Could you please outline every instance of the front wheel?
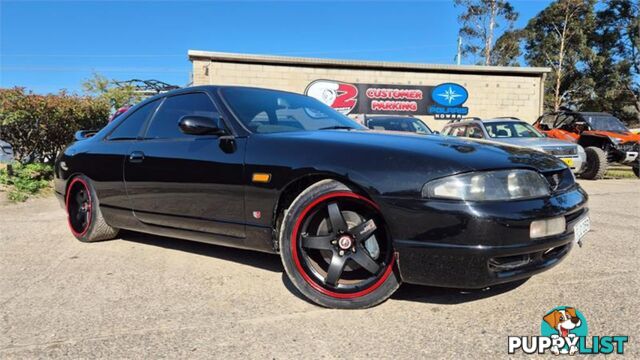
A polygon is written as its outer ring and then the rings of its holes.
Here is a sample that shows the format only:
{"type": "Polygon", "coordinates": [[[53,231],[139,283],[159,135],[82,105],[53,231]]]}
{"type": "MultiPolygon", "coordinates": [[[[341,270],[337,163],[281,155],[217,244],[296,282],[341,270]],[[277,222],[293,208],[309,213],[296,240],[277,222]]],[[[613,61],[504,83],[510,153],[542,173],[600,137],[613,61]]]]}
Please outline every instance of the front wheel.
{"type": "Polygon", "coordinates": [[[332,308],[367,308],[381,303],[393,294],[400,284],[391,238],[378,206],[367,198],[355,193],[343,184],[332,180],[323,180],[311,186],[297,197],[286,212],[282,224],[279,239],[281,257],[286,272],[295,287],[306,297],[316,304],[332,308]]]}
{"type": "Polygon", "coordinates": [[[584,179],[593,180],[603,179],[608,167],[607,153],[600,148],[594,146],[590,146],[585,148],[587,164],[586,162],[586,169],[579,176],[584,179]]]}

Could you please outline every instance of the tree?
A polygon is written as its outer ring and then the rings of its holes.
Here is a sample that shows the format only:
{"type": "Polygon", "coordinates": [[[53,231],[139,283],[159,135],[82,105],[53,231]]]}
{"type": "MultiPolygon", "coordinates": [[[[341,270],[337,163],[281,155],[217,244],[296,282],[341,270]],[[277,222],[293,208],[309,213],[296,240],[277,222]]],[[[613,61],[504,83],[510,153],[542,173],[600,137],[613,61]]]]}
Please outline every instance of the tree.
{"type": "MultiPolygon", "coordinates": [[[[507,30],[513,29],[514,24],[518,17],[518,14],[509,2],[504,0],[454,0],[454,5],[466,8],[458,18],[461,25],[459,33],[464,41],[462,49],[462,54],[466,56],[471,55],[475,58],[482,58],[481,62],[485,65],[497,65],[493,62],[497,57],[492,55],[494,44],[495,31],[505,22],[507,30]]],[[[510,38],[504,38],[502,42],[513,40],[510,38]]],[[[511,48],[512,41],[510,41],[508,47],[511,48]]]]}
{"type": "Polygon", "coordinates": [[[109,112],[109,104],[102,99],[97,99],[83,96],[71,95],[63,91],[57,94],[39,95],[28,92],[23,88],[0,89],[0,132],[2,139],[12,144],[16,159],[23,162],[31,162],[35,161],[48,162],[53,161],[57,153],[73,140],[73,136],[76,131],[82,129],[99,129],[107,123],[109,112]]]}
{"type": "Polygon", "coordinates": [[[106,100],[111,106],[113,111],[114,111],[124,106],[140,101],[142,97],[136,93],[134,88],[131,86],[114,86],[112,81],[97,73],[94,73],[92,78],[86,80],[82,85],[83,89],[85,93],[106,100]]]}
{"type": "Polygon", "coordinates": [[[491,54],[491,64],[498,66],[519,66],[520,64],[521,49],[520,44],[524,35],[522,30],[516,28],[515,30],[505,31],[496,41],[491,54]]]}
{"type": "Polygon", "coordinates": [[[584,106],[589,110],[594,110],[610,112],[628,123],[640,123],[640,55],[638,51],[640,39],[640,25],[638,3],[632,0],[610,0],[605,3],[603,8],[596,13],[596,24],[595,29],[589,38],[589,43],[593,50],[593,56],[589,61],[586,73],[593,83],[593,96],[584,106]]]}
{"type": "Polygon", "coordinates": [[[587,40],[594,27],[594,17],[593,10],[595,0],[558,0],[550,5],[528,22],[525,28],[525,59],[529,65],[551,67],[552,72],[547,78],[545,102],[546,107],[557,111],[563,104],[579,102],[585,88],[589,88],[588,79],[585,80],[581,71],[591,55],[587,40]]]}

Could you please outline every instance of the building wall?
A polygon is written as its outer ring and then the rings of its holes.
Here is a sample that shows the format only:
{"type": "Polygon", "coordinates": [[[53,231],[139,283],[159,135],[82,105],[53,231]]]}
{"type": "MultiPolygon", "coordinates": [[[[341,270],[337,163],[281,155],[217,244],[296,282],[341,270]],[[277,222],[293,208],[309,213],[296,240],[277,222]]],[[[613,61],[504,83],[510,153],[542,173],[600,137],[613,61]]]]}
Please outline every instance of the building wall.
{"type": "MultiPolygon", "coordinates": [[[[485,117],[514,116],[530,122],[534,122],[541,113],[541,77],[533,76],[473,74],[457,74],[417,71],[383,71],[363,69],[350,69],[256,64],[212,61],[208,59],[193,59],[193,85],[238,85],[264,87],[302,93],[310,82],[320,79],[334,80],[353,83],[369,83],[415,85],[435,85],[445,82],[455,82],[464,86],[469,91],[469,98],[465,104],[469,109],[469,116],[485,117]]],[[[435,130],[439,130],[446,124],[446,120],[434,120],[432,116],[419,116],[422,120],[435,130]]]]}

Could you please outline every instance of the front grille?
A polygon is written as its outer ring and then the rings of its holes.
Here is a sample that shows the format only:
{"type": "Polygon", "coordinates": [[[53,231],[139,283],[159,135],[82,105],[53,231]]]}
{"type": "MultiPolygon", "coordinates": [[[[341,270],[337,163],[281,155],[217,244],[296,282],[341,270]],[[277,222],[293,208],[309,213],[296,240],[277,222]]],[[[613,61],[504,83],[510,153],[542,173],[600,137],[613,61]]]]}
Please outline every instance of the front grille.
{"type": "Polygon", "coordinates": [[[631,141],[629,142],[623,143],[618,145],[618,149],[621,151],[626,152],[634,151],[637,152],[639,151],[640,143],[631,141]]]}
{"type": "Polygon", "coordinates": [[[552,192],[559,192],[565,190],[574,185],[575,179],[570,169],[565,169],[563,170],[543,173],[543,175],[549,184],[552,192]]]}
{"type": "Polygon", "coordinates": [[[548,147],[543,147],[544,152],[555,156],[568,155],[576,155],[577,153],[577,146],[546,146],[548,147]]]}

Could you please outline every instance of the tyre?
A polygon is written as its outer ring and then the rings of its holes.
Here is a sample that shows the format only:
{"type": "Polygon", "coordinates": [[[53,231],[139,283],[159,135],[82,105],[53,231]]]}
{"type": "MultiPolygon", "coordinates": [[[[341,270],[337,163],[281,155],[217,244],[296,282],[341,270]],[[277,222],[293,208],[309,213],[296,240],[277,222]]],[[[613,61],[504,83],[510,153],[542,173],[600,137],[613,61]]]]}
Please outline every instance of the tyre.
{"type": "Polygon", "coordinates": [[[580,175],[581,178],[592,180],[602,179],[608,167],[607,155],[605,151],[597,147],[591,146],[585,148],[586,156],[586,168],[580,175]]]}
{"type": "Polygon", "coordinates": [[[68,224],[73,235],[79,240],[83,242],[92,242],[112,239],[117,236],[119,229],[109,226],[105,221],[100,210],[97,196],[89,178],[81,175],[71,179],[67,188],[65,201],[68,217],[68,224]]]}
{"type": "Polygon", "coordinates": [[[293,285],[309,300],[324,307],[350,309],[371,307],[384,301],[396,291],[401,282],[388,229],[377,205],[367,198],[355,193],[342,183],[332,180],[324,180],[314,184],[301,193],[285,212],[280,229],[279,239],[280,253],[285,270],[293,285]]]}
{"type": "Polygon", "coordinates": [[[632,169],[635,175],[635,176],[640,178],[640,166],[633,166],[632,169]]]}

